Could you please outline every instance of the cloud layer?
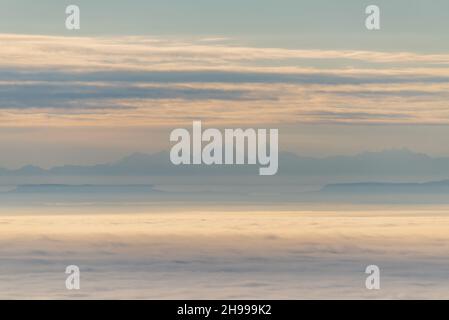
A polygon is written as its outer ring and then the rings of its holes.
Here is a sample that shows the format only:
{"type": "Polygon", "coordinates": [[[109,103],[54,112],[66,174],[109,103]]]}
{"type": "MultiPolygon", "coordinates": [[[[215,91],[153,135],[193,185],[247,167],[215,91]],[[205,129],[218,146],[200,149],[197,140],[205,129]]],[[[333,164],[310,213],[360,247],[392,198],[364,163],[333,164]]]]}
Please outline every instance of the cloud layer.
{"type": "Polygon", "coordinates": [[[1,34],[2,51],[0,57],[0,126],[78,126],[83,125],[126,126],[147,125],[170,126],[198,119],[218,124],[256,124],[269,123],[277,125],[303,123],[376,124],[449,124],[448,92],[449,86],[449,54],[421,54],[410,52],[385,52],[338,50],[298,50],[278,48],[261,48],[241,46],[228,39],[225,44],[219,41],[185,41],[143,37],[66,37],[1,34]]]}
{"type": "Polygon", "coordinates": [[[0,298],[56,298],[117,299],[126,298],[149,299],[205,299],[287,299],[361,299],[418,299],[427,298],[444,299],[448,297],[449,282],[447,278],[449,219],[439,208],[420,210],[367,210],[363,208],[349,208],[338,211],[327,210],[293,211],[239,211],[217,211],[217,207],[189,208],[183,204],[182,209],[171,207],[169,213],[155,208],[123,209],[104,207],[63,208],[33,207],[33,213],[19,210],[13,213],[10,209],[0,219],[0,240],[3,245],[0,251],[0,298]],[[65,267],[71,264],[77,264],[81,270],[81,290],[75,293],[65,290],[65,267]],[[371,264],[377,264],[381,270],[381,290],[374,292],[365,289],[365,267],[371,264]]]}

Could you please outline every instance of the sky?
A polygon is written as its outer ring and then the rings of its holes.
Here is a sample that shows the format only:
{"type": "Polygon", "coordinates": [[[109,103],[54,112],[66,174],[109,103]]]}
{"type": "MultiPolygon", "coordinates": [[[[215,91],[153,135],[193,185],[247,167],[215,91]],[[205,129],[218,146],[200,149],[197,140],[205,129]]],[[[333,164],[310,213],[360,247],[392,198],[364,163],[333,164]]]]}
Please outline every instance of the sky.
{"type": "Polygon", "coordinates": [[[95,1],[81,0],[74,1],[44,0],[33,2],[25,0],[1,0],[2,8],[0,15],[0,28],[3,32],[66,35],[71,33],[66,31],[61,23],[65,7],[70,4],[78,4],[83,10],[83,27],[79,34],[88,35],[155,35],[195,37],[201,35],[207,36],[240,37],[263,46],[270,44],[284,44],[281,46],[300,47],[305,44],[320,48],[331,46],[345,48],[351,47],[388,50],[414,48],[420,51],[429,51],[436,52],[447,49],[449,44],[443,40],[449,25],[447,18],[449,3],[444,0],[434,0],[430,2],[421,0],[378,0],[374,1],[358,0],[348,0],[339,2],[327,0],[306,1],[302,0],[232,0],[224,1],[196,0],[187,2],[182,0],[152,1],[145,0],[117,1],[99,0],[95,1]],[[360,14],[370,4],[375,4],[381,7],[383,32],[367,37],[367,32],[363,27],[364,16],[360,14]]]}
{"type": "Polygon", "coordinates": [[[280,128],[281,149],[309,155],[320,156],[404,147],[433,155],[449,155],[449,34],[449,3],[445,1],[375,1],[381,9],[381,31],[367,31],[364,25],[365,9],[372,1],[249,1],[75,1],[10,1],[0,0],[0,145],[2,149],[0,167],[16,167],[30,163],[46,167],[61,164],[89,164],[112,161],[133,152],[155,152],[169,149],[169,132],[178,127],[190,127],[192,120],[202,120],[205,126],[224,128],[241,127],[280,128]],[[81,31],[65,30],[65,6],[76,3],[81,8],[81,31]]]}

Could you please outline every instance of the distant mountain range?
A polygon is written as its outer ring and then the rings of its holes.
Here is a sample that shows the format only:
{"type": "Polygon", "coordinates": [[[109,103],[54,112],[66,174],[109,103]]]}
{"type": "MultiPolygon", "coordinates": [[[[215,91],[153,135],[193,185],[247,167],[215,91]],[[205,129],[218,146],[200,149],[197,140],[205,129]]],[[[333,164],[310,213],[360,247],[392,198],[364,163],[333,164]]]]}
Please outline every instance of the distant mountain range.
{"type": "MultiPolygon", "coordinates": [[[[436,179],[449,178],[449,158],[434,158],[421,153],[417,153],[404,149],[395,149],[378,152],[366,152],[351,156],[337,156],[321,158],[308,157],[282,151],[279,155],[279,175],[298,176],[343,177],[350,179],[357,177],[370,177],[374,180],[391,177],[392,180],[399,177],[414,179],[436,179]]],[[[162,176],[191,175],[195,176],[210,175],[258,175],[259,165],[241,165],[237,166],[221,165],[210,166],[202,165],[176,166],[170,163],[168,151],[153,154],[135,153],[116,162],[88,166],[74,165],[67,165],[54,167],[47,170],[33,165],[25,166],[17,170],[0,169],[0,176],[87,176],[129,176],[162,176]]]]}

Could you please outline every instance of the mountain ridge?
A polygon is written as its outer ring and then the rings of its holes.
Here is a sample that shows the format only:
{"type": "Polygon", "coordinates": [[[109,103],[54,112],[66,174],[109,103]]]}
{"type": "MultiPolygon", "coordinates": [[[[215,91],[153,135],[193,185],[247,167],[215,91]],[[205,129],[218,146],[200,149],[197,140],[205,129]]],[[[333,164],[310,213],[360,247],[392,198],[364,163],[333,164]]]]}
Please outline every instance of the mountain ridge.
{"type": "MultiPolygon", "coordinates": [[[[416,177],[414,176],[433,177],[449,176],[449,157],[432,157],[425,154],[411,151],[407,149],[390,149],[377,152],[364,152],[353,155],[345,155],[325,157],[320,158],[300,155],[292,152],[279,152],[279,175],[314,176],[345,176],[349,178],[357,176],[387,177],[391,176],[416,177]]],[[[232,174],[239,175],[244,174],[257,175],[259,165],[240,165],[236,166],[224,165],[215,165],[209,166],[203,165],[175,166],[169,162],[169,152],[162,151],[153,154],[141,153],[136,152],[113,162],[91,165],[63,165],[45,169],[32,165],[24,166],[18,169],[8,169],[0,168],[0,176],[23,176],[70,175],[78,176],[87,175],[104,175],[109,176],[132,175],[213,175],[232,174]]]]}

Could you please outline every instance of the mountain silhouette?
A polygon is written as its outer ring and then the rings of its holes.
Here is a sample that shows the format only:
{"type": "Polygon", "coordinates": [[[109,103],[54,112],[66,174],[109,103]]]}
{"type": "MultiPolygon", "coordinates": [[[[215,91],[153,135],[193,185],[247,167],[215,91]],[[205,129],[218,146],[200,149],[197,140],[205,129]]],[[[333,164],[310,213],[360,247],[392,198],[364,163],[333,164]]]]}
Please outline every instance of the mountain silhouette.
{"type": "MultiPolygon", "coordinates": [[[[449,158],[434,158],[422,153],[416,153],[406,149],[394,149],[377,152],[366,152],[354,155],[333,156],[321,158],[304,156],[289,152],[279,152],[279,175],[283,175],[303,177],[344,177],[353,181],[364,181],[369,178],[395,181],[395,178],[408,178],[412,180],[434,180],[443,177],[449,177],[449,158]]],[[[170,161],[168,152],[164,151],[152,154],[134,153],[115,162],[93,165],[66,165],[45,169],[29,165],[16,170],[0,169],[0,176],[32,176],[55,175],[80,176],[86,175],[97,176],[146,175],[169,176],[184,175],[188,176],[217,175],[257,175],[259,165],[187,165],[175,166],[170,161]]]]}

